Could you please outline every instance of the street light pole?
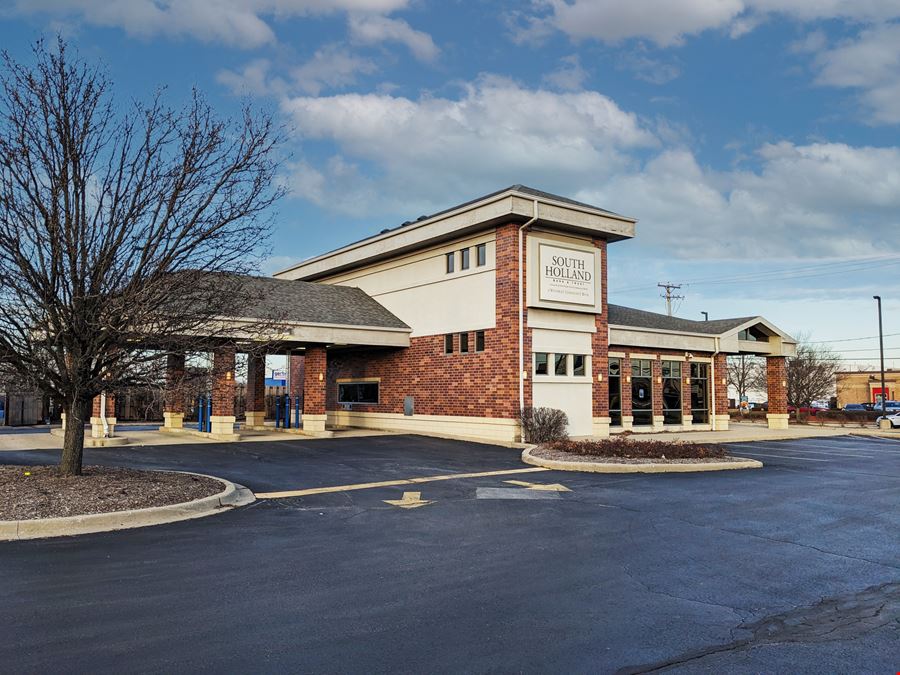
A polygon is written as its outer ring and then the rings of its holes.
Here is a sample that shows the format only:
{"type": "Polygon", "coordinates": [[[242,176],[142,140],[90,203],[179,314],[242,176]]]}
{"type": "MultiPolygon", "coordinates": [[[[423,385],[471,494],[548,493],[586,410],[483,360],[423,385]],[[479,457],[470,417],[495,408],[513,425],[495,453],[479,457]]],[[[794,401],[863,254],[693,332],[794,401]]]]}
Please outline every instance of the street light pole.
{"type": "Polygon", "coordinates": [[[877,301],[878,314],[879,336],[880,361],[881,381],[882,415],[886,416],[886,384],[885,379],[884,356],[883,337],[882,314],[882,307],[881,296],[876,295],[872,297],[877,301]]]}

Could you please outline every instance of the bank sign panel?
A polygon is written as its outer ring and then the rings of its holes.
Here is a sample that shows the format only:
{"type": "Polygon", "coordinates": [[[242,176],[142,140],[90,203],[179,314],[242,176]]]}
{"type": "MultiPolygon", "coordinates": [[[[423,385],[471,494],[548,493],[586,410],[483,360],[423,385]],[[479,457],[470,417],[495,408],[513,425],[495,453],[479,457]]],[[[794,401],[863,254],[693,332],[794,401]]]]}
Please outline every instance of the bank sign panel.
{"type": "Polygon", "coordinates": [[[595,258],[596,252],[591,252],[543,244],[539,245],[539,299],[544,302],[559,302],[593,307],[596,303],[596,290],[597,286],[595,258]]]}

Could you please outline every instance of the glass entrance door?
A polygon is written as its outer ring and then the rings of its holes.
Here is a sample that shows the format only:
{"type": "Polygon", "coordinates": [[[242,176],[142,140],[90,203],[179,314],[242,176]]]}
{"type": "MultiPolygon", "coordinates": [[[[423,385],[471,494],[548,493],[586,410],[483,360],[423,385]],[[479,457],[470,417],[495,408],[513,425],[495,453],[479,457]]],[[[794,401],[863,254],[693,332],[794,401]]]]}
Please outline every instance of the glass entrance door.
{"type": "Polygon", "coordinates": [[[691,397],[692,422],[695,424],[705,424],[709,422],[709,383],[708,379],[709,373],[709,364],[705,363],[691,363],[690,368],[691,386],[690,384],[691,397]]]}

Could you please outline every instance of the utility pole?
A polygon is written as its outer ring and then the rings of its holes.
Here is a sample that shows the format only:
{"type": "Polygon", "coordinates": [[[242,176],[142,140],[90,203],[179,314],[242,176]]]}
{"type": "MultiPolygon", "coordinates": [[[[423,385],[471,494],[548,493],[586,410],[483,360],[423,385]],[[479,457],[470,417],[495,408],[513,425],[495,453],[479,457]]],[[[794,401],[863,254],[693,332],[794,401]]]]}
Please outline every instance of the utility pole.
{"type": "Polygon", "coordinates": [[[684,295],[673,295],[673,291],[681,288],[681,284],[675,284],[669,283],[658,283],[657,286],[664,289],[664,293],[659,296],[666,299],[667,315],[671,317],[673,315],[672,310],[672,300],[677,299],[684,299],[684,295]]]}
{"type": "Polygon", "coordinates": [[[876,295],[872,297],[877,301],[878,314],[879,332],[880,366],[881,374],[881,394],[882,416],[886,416],[886,399],[887,399],[885,378],[884,357],[883,336],[882,313],[882,305],[881,296],[876,295]]]}

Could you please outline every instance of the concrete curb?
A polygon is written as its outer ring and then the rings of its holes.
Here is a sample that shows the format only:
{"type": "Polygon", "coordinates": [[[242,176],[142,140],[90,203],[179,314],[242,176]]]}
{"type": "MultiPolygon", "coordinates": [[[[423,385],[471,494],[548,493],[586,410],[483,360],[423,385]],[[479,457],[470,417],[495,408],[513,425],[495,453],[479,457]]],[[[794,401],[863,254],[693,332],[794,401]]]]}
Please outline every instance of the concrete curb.
{"type": "Polygon", "coordinates": [[[222,483],[225,487],[220,493],[188,502],[164,506],[113,512],[54,518],[12,521],[0,521],[0,541],[12,541],[77,535],[151,526],[204,517],[249,504],[255,501],[255,495],[247,488],[218,477],[188,472],[177,472],[211,478],[222,483]]]}
{"type": "Polygon", "coordinates": [[[554,470],[599,473],[665,473],[698,472],[761,468],[765,465],[761,461],[739,458],[740,461],[728,462],[682,463],[655,463],[633,464],[605,463],[586,461],[572,461],[554,460],[536,457],[531,454],[531,447],[522,452],[522,461],[528,464],[554,470]]]}

